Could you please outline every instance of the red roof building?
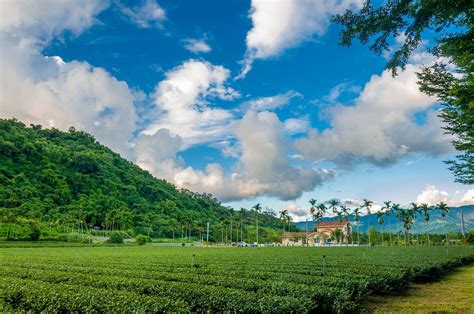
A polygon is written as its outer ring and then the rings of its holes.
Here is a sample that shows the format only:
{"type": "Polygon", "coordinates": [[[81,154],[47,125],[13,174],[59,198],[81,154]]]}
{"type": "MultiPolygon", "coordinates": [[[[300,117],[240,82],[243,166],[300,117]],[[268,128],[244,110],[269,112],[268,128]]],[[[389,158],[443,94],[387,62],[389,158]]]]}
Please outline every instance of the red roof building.
{"type": "Polygon", "coordinates": [[[320,237],[321,238],[330,238],[332,233],[337,229],[340,229],[342,232],[342,243],[348,243],[348,240],[350,235],[352,231],[352,227],[349,220],[348,219],[344,221],[333,221],[319,222],[315,227],[315,231],[320,237]]]}
{"type": "Polygon", "coordinates": [[[284,232],[282,236],[284,238],[305,237],[310,236],[315,233],[313,232],[284,232]]]}
{"type": "Polygon", "coordinates": [[[346,220],[341,222],[337,221],[332,221],[320,222],[315,226],[315,230],[322,229],[329,229],[327,228],[334,229],[339,228],[341,229],[345,227],[349,222],[349,220],[346,220]]]}

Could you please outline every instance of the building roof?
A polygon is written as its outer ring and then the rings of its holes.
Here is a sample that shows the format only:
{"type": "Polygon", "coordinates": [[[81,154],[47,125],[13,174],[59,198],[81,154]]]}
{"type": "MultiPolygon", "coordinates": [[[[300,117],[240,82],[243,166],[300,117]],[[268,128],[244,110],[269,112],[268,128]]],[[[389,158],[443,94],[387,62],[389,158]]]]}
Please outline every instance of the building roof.
{"type": "Polygon", "coordinates": [[[334,221],[320,222],[315,226],[316,230],[318,228],[334,228],[343,227],[350,222],[348,221],[350,220],[344,220],[346,221],[338,222],[340,221],[334,221]]]}
{"type": "Polygon", "coordinates": [[[283,238],[300,237],[304,237],[312,235],[315,232],[284,232],[282,236],[283,238]]]}

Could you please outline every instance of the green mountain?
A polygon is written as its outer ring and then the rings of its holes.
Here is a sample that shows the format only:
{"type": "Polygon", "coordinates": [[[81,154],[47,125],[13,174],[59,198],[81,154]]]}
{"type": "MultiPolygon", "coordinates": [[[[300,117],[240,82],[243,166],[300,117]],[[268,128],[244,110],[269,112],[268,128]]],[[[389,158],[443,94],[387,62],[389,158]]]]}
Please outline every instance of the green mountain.
{"type": "MultiPolygon", "coordinates": [[[[82,226],[86,229],[131,230],[135,233],[145,233],[157,237],[170,237],[175,233],[179,235],[186,231],[196,234],[202,232],[209,221],[211,228],[211,236],[219,237],[232,228],[236,230],[235,222],[242,221],[244,233],[250,231],[255,221],[255,212],[250,210],[235,211],[224,206],[210,194],[201,194],[186,190],[179,190],[167,181],[158,179],[96,141],[90,134],[70,128],[69,132],[63,132],[56,129],[44,129],[38,125],[27,127],[16,119],[6,120],[0,119],[0,217],[1,221],[14,222],[21,217],[61,225],[82,226]]],[[[279,220],[268,212],[259,215],[259,224],[263,227],[261,235],[264,239],[265,228],[280,228],[281,224],[279,220]]]]}

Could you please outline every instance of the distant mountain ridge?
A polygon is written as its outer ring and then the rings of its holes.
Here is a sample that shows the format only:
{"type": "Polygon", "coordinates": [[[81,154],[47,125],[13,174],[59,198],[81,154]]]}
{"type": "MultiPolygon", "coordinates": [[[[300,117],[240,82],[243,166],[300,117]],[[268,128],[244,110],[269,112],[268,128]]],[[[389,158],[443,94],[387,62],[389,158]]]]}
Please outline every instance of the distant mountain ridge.
{"type": "MultiPolygon", "coordinates": [[[[427,223],[419,213],[412,227],[411,232],[416,233],[425,233],[442,234],[446,232],[461,232],[461,210],[464,215],[464,223],[466,232],[470,230],[474,229],[474,205],[469,205],[465,206],[449,208],[450,210],[446,217],[442,217],[440,210],[429,211],[430,219],[427,223]]],[[[389,232],[390,229],[394,233],[398,230],[403,230],[403,224],[392,214],[390,218],[384,215],[384,224],[382,225],[377,222],[378,218],[376,214],[370,214],[368,218],[362,215],[358,225],[353,229],[362,232],[367,232],[368,228],[374,226],[376,227],[377,231],[389,232]]],[[[312,221],[303,221],[295,223],[299,230],[303,231],[308,230],[314,230],[316,223],[312,221]]],[[[335,221],[338,219],[334,217],[330,217],[326,218],[323,218],[322,221],[335,221]]],[[[352,214],[350,217],[351,223],[354,223],[354,218],[352,214]]]]}

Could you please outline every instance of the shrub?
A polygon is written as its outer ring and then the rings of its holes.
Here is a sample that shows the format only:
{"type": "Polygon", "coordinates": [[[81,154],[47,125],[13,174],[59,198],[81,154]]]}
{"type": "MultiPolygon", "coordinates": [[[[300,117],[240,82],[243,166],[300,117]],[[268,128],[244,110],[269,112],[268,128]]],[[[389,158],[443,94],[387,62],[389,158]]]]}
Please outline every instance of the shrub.
{"type": "Polygon", "coordinates": [[[135,239],[136,243],[139,245],[143,245],[149,242],[151,242],[151,238],[149,236],[143,235],[138,235],[135,239]]]}
{"type": "Polygon", "coordinates": [[[122,235],[120,233],[116,232],[112,232],[107,242],[109,243],[118,244],[122,244],[124,243],[124,239],[122,235]]]}
{"type": "Polygon", "coordinates": [[[37,221],[31,220],[28,222],[29,228],[29,230],[28,237],[30,241],[37,241],[40,239],[41,233],[40,223],[37,221]]]}
{"type": "Polygon", "coordinates": [[[469,231],[466,237],[467,243],[472,244],[474,244],[474,230],[470,230],[472,231],[469,231]]]}

